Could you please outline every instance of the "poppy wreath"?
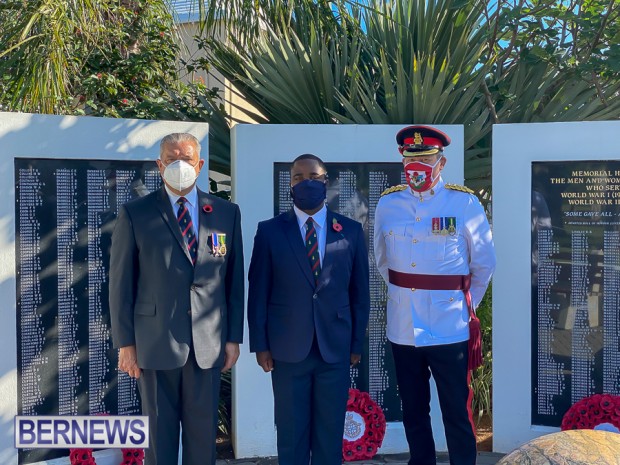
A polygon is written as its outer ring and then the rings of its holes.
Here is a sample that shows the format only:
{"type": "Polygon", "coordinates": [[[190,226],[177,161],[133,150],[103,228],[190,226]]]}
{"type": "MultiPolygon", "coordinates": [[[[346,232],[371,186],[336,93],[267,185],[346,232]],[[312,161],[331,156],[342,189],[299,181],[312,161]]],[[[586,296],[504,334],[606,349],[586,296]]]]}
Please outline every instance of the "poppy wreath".
{"type": "Polygon", "coordinates": [[[386,420],[381,407],[372,400],[367,392],[362,392],[356,389],[349,389],[343,439],[343,460],[348,461],[369,459],[376,455],[377,451],[381,446],[386,430],[386,420]]]}
{"type": "Polygon", "coordinates": [[[562,419],[561,430],[582,429],[602,429],[620,431],[620,396],[616,396],[605,394],[595,394],[595,395],[582,399],[571,406],[562,419]]]}
{"type": "MultiPolygon", "coordinates": [[[[92,453],[92,449],[70,449],[70,465],[96,465],[95,459],[92,453]]],[[[144,449],[122,449],[122,460],[119,465],[143,465],[144,455],[144,449]]]]}

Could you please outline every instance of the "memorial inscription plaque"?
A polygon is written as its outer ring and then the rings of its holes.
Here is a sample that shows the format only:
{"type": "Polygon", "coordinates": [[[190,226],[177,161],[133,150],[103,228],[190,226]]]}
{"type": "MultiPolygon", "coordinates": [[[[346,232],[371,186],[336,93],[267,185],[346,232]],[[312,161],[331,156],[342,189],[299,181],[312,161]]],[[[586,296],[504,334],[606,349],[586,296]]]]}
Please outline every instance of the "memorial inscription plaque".
{"type": "MultiPolygon", "coordinates": [[[[559,426],[563,415],[572,404],[595,393],[620,394],[620,161],[577,161],[573,162],[532,162],[532,215],[531,219],[532,245],[532,425],[559,426]]],[[[519,341],[514,341],[516,348],[521,347],[519,341]]]]}
{"type": "MultiPolygon", "coordinates": [[[[15,158],[16,202],[15,206],[17,325],[18,415],[54,415],[141,414],[136,381],[117,369],[117,351],[112,349],[108,303],[109,246],[115,218],[122,204],[159,188],[161,179],[154,161],[122,161],[15,158]]],[[[18,459],[21,465],[69,454],[62,450],[19,450],[18,459]]]]}

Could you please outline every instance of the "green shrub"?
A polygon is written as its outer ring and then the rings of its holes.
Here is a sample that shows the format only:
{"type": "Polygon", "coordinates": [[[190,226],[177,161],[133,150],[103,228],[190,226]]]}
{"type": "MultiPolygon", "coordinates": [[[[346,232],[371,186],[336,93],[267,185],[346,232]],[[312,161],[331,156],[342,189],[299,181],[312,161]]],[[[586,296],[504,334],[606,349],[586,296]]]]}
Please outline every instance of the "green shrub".
{"type": "Polygon", "coordinates": [[[490,284],[482,301],[475,311],[481,322],[482,334],[483,365],[473,372],[471,382],[474,395],[472,408],[474,413],[478,413],[478,420],[483,416],[491,413],[492,407],[492,289],[490,284]]]}

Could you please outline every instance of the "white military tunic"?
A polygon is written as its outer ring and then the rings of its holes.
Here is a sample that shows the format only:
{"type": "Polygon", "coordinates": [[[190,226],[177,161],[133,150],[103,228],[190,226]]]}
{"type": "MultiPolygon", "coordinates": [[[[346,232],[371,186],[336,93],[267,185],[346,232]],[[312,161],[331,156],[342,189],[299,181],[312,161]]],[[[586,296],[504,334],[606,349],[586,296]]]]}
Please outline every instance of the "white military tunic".
{"type": "Polygon", "coordinates": [[[387,336],[390,341],[400,345],[427,346],[460,342],[469,339],[469,315],[463,291],[458,290],[426,290],[403,288],[389,283],[388,269],[404,273],[434,275],[472,275],[470,290],[474,307],[482,300],[495,267],[495,255],[490,228],[483,208],[475,195],[446,187],[442,178],[432,189],[422,193],[414,192],[408,187],[382,196],[377,206],[375,214],[374,247],[377,268],[388,286],[387,317],[387,336]],[[433,217],[436,224],[457,220],[452,234],[433,234],[433,217]]]}

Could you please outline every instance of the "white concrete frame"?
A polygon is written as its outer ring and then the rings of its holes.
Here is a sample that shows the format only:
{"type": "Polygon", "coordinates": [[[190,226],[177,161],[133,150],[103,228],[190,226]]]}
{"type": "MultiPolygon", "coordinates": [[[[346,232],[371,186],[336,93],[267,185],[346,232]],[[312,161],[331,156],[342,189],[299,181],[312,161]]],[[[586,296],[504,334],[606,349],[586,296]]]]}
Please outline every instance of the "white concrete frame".
{"type": "MultiPolygon", "coordinates": [[[[273,217],[273,162],[290,162],[298,155],[309,152],[318,155],[326,162],[399,162],[401,158],[396,145],[395,138],[396,132],[407,125],[238,125],[234,127],[231,135],[233,199],[241,207],[246,273],[249,266],[254,236],[258,222],[273,217]]],[[[276,434],[274,425],[273,400],[270,377],[257,365],[254,355],[249,353],[247,329],[246,323],[245,342],[242,346],[241,356],[233,374],[233,437],[235,454],[239,458],[276,455],[276,434]]],[[[446,150],[447,164],[442,176],[449,182],[462,184],[464,169],[464,142],[463,127],[458,125],[437,126],[451,136],[453,142],[446,150]]],[[[398,453],[408,451],[401,423],[390,423],[380,453],[398,453]]],[[[446,450],[445,440],[435,393],[433,393],[432,418],[437,450],[446,450]]]]}
{"type": "Polygon", "coordinates": [[[493,281],[493,448],[497,452],[507,452],[532,439],[560,429],[531,424],[531,193],[531,164],[535,161],[620,160],[620,122],[570,122],[561,123],[517,124],[495,125],[493,131],[493,227],[497,258],[497,267],[493,281]]]}
{"type": "MultiPolygon", "coordinates": [[[[15,268],[15,194],[14,157],[130,160],[156,159],[159,155],[159,142],[164,135],[174,132],[190,132],[201,141],[204,157],[208,152],[208,124],[198,123],[41,115],[0,112],[0,214],[0,322],[0,414],[0,463],[4,465],[17,465],[17,452],[14,448],[13,419],[17,412],[16,293],[15,268]]],[[[114,465],[119,462],[117,452],[102,451],[98,460],[99,465],[114,465]]],[[[199,187],[208,192],[208,165],[203,170],[198,182],[199,187]]],[[[68,459],[58,459],[52,463],[68,463],[68,459]]]]}

